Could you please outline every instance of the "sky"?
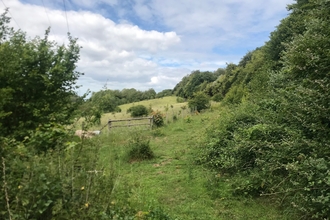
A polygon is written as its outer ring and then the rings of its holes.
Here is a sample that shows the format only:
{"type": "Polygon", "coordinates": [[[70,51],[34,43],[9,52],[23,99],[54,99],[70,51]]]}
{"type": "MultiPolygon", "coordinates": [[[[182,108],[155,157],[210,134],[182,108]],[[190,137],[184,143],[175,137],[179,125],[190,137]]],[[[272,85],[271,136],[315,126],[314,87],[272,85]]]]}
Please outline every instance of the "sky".
{"type": "Polygon", "coordinates": [[[270,34],[288,13],[286,6],[295,2],[294,0],[147,0],[0,0],[0,13],[4,12],[5,7],[9,8],[12,28],[23,30],[30,37],[43,36],[47,27],[51,28],[50,39],[55,41],[59,44],[67,43],[67,32],[78,39],[78,43],[81,47],[80,58],[76,70],[85,74],[79,78],[77,84],[81,86],[78,91],[79,96],[89,90],[96,92],[105,88],[113,90],[117,89],[132,88],[142,91],[152,88],[157,92],[167,89],[173,89],[182,78],[195,70],[206,71],[212,71],[226,67],[226,63],[238,63],[245,54],[263,45],[268,40],[270,34]]]}

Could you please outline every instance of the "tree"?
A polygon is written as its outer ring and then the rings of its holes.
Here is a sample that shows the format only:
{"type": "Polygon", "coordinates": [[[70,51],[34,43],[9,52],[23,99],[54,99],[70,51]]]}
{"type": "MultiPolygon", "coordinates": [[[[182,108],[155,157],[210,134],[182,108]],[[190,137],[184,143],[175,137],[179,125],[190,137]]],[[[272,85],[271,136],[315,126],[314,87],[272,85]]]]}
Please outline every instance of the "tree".
{"type": "Polygon", "coordinates": [[[102,112],[106,113],[110,112],[114,112],[119,104],[119,99],[114,95],[112,90],[108,90],[102,90],[97,92],[93,92],[91,98],[90,97],[90,101],[95,107],[99,108],[102,112]]]}
{"type": "Polygon", "coordinates": [[[210,107],[210,98],[204,93],[200,91],[194,94],[193,98],[191,98],[188,102],[188,104],[191,109],[193,108],[197,108],[197,111],[202,111],[200,110],[206,109],[210,107]]]}
{"type": "Polygon", "coordinates": [[[291,11],[290,15],[282,20],[278,27],[270,35],[270,40],[266,44],[266,48],[267,52],[266,54],[270,60],[275,61],[274,64],[275,64],[274,69],[279,69],[282,67],[281,62],[278,62],[283,54],[285,50],[285,43],[289,42],[296,36],[305,32],[305,20],[308,19],[308,14],[310,9],[312,5],[309,0],[297,0],[295,4],[288,5],[287,9],[291,11]]]}
{"type": "Polygon", "coordinates": [[[30,41],[27,37],[25,33],[21,31],[15,31],[8,26],[10,19],[7,15],[8,9],[0,16],[0,113],[1,135],[14,135],[20,139],[24,137],[28,130],[32,130],[43,124],[53,121],[64,124],[69,124],[71,117],[79,102],[71,100],[75,94],[74,89],[77,88],[76,81],[82,73],[76,71],[76,64],[79,59],[79,53],[80,47],[76,44],[77,40],[68,35],[69,43],[67,46],[63,45],[59,46],[54,42],[48,40],[50,29],[46,30],[44,38],[36,37],[30,41]]]}
{"type": "Polygon", "coordinates": [[[128,109],[127,112],[131,114],[132,117],[136,117],[147,116],[149,112],[147,108],[148,107],[146,107],[142,105],[135,105],[137,106],[133,106],[128,109]]]}
{"type": "Polygon", "coordinates": [[[161,92],[157,93],[156,98],[163,98],[161,97],[171,96],[173,92],[172,89],[167,89],[163,90],[161,92]]]}
{"type": "Polygon", "coordinates": [[[190,98],[193,96],[194,92],[197,92],[202,90],[206,88],[207,83],[209,83],[215,81],[221,74],[222,72],[219,68],[218,70],[214,72],[204,71],[206,72],[201,72],[198,70],[194,71],[189,75],[185,76],[175,87],[172,92],[178,96],[185,98],[190,98]]]}
{"type": "Polygon", "coordinates": [[[142,95],[141,99],[143,100],[154,99],[156,97],[156,93],[154,89],[152,87],[151,89],[147,89],[149,90],[143,92],[142,95]]]}
{"type": "Polygon", "coordinates": [[[327,219],[330,213],[329,203],[330,193],[330,160],[330,85],[329,80],[330,68],[330,4],[329,0],[298,0],[296,4],[290,6],[293,12],[289,17],[283,20],[277,29],[272,35],[270,41],[260,50],[253,52],[251,59],[232,73],[237,73],[236,82],[231,83],[229,91],[225,98],[233,103],[241,94],[245,95],[249,89],[249,97],[244,99],[237,107],[231,106],[230,113],[222,115],[217,123],[219,127],[210,129],[209,143],[205,145],[208,153],[200,158],[206,158],[207,164],[221,172],[237,175],[243,180],[236,183],[234,194],[247,194],[255,196],[263,195],[278,199],[283,207],[287,207],[289,211],[301,219],[327,219]]]}

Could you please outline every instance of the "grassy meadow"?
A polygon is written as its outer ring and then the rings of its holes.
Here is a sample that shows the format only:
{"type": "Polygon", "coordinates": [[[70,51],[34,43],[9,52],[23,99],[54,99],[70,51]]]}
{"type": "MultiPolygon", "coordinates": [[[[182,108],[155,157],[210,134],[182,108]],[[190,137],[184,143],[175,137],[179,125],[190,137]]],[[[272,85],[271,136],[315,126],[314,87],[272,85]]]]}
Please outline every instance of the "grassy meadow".
{"type": "MultiPolygon", "coordinates": [[[[119,203],[123,206],[128,205],[143,214],[151,210],[158,209],[172,218],[159,218],[162,219],[203,219],[207,220],[222,219],[290,219],[280,214],[271,201],[263,200],[255,200],[247,198],[234,197],[231,192],[232,179],[211,171],[196,163],[196,156],[203,143],[204,132],[211,126],[217,118],[221,117],[221,111],[225,111],[219,104],[213,103],[211,109],[200,114],[190,113],[187,109],[183,110],[180,106],[189,105],[185,103],[176,103],[176,97],[165,97],[165,98],[139,102],[134,105],[142,104],[155,110],[160,110],[166,115],[165,106],[173,106],[168,108],[165,126],[151,130],[144,127],[114,128],[109,132],[106,127],[100,136],[96,138],[100,144],[99,167],[111,167],[116,173],[115,185],[112,191],[111,198],[113,204],[119,203]],[[154,153],[154,159],[138,161],[127,159],[127,147],[131,137],[138,134],[144,140],[149,140],[150,147],[154,153]],[[173,120],[174,114],[177,119],[173,120]]],[[[114,114],[105,114],[102,118],[102,126],[110,119],[130,118],[125,112],[133,104],[121,105],[122,112],[114,114]]]]}

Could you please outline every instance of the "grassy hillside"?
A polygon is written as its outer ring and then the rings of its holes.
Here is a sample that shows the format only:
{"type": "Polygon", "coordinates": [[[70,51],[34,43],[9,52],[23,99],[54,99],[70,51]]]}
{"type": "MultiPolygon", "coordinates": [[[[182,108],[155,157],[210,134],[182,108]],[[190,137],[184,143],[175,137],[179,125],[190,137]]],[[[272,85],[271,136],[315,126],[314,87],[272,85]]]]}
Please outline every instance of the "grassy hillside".
{"type": "MultiPolygon", "coordinates": [[[[128,112],[127,114],[127,109],[135,105],[143,105],[147,107],[147,108],[151,108],[155,111],[161,111],[166,117],[167,115],[167,120],[164,122],[171,121],[172,121],[174,115],[181,118],[186,116],[190,111],[188,108],[188,104],[186,103],[177,103],[176,99],[178,98],[175,96],[169,96],[167,97],[166,97],[138,102],[121,105],[119,107],[121,110],[121,112],[113,113],[107,113],[102,116],[101,121],[101,125],[104,125],[103,126],[107,124],[108,120],[113,119],[111,120],[118,119],[124,119],[131,118],[130,114],[128,112]],[[180,108],[183,107],[184,109],[180,108]],[[167,111],[165,110],[168,109],[167,111]]],[[[101,128],[100,126],[95,126],[90,129],[94,129],[97,130],[101,128]]],[[[81,126],[79,125],[78,125],[77,129],[81,126]]]]}
{"type": "Polygon", "coordinates": [[[131,103],[118,106],[121,110],[121,112],[117,113],[111,113],[105,114],[104,118],[124,118],[131,117],[126,112],[129,108],[135,105],[143,105],[147,107],[147,108],[151,107],[154,110],[158,110],[164,112],[167,105],[169,107],[169,111],[172,111],[171,105],[173,106],[173,110],[177,111],[179,110],[181,106],[187,105],[187,103],[177,103],[176,99],[178,98],[175,96],[167,96],[169,97],[165,97],[156,99],[142,101],[134,103],[131,103]]]}
{"type": "MultiPolygon", "coordinates": [[[[213,103],[212,109],[202,114],[188,114],[184,117],[180,117],[175,121],[169,121],[164,127],[152,130],[135,127],[127,128],[118,128],[105,132],[100,136],[101,144],[100,167],[111,167],[117,174],[115,185],[111,197],[113,204],[119,203],[123,205],[128,205],[143,214],[156,209],[175,219],[287,219],[276,210],[271,202],[266,200],[255,200],[232,196],[231,187],[233,179],[208,170],[197,164],[196,160],[199,150],[203,143],[204,134],[214,121],[221,116],[220,112],[225,110],[213,103]],[[150,146],[155,155],[154,159],[142,161],[127,160],[126,156],[131,138],[136,135],[142,136],[142,140],[150,140],[150,146]]],[[[176,97],[168,97],[161,99],[150,100],[135,104],[151,105],[153,109],[164,110],[165,105],[173,105],[173,113],[177,114],[181,106],[188,103],[176,103],[176,97]]],[[[126,117],[125,110],[133,104],[121,106],[124,112],[115,114],[116,118],[126,117]]],[[[108,114],[102,118],[103,123],[109,116],[115,116],[108,114]]]]}

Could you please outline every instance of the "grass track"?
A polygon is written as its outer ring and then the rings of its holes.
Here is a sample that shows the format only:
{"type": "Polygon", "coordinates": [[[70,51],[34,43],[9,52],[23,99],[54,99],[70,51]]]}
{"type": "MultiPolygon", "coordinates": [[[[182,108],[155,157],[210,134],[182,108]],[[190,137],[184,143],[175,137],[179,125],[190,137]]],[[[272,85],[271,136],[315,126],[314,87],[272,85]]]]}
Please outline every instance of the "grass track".
{"type": "MultiPolygon", "coordinates": [[[[172,217],[185,220],[194,219],[208,220],[223,219],[287,219],[266,200],[257,200],[233,197],[231,193],[231,178],[220,176],[194,163],[197,151],[201,145],[205,129],[213,123],[217,117],[220,117],[220,110],[215,107],[213,111],[209,111],[202,114],[187,116],[191,119],[179,117],[178,121],[169,123],[164,127],[153,131],[147,130],[140,131],[145,137],[150,139],[150,145],[156,156],[153,160],[138,162],[128,162],[124,160],[127,141],[136,128],[117,129],[102,135],[101,161],[105,166],[110,163],[118,174],[117,183],[114,193],[114,202],[125,201],[138,210],[147,211],[154,207],[160,207],[172,217]]],[[[160,109],[165,103],[175,99],[171,97],[160,100],[144,102],[160,109]]],[[[126,104],[122,109],[129,108],[126,104]]],[[[188,103],[179,103],[183,106],[188,103]]]]}

